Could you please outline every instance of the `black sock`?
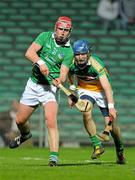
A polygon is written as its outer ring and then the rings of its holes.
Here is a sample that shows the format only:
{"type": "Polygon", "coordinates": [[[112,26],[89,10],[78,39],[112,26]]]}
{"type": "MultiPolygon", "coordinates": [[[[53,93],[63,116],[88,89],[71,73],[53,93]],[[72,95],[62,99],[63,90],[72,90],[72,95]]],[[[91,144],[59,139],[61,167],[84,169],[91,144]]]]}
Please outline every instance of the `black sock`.
{"type": "Polygon", "coordinates": [[[26,124],[17,124],[17,126],[20,131],[20,132],[23,137],[27,136],[30,132],[30,127],[29,129],[28,123],[24,123],[26,124]]]}

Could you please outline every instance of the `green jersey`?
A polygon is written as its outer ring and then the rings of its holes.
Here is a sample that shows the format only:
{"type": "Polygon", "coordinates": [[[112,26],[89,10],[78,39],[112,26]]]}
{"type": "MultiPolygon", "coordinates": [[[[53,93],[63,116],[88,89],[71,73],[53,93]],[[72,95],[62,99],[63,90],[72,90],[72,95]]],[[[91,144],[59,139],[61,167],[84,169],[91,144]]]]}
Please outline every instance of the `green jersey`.
{"type": "MultiPolygon", "coordinates": [[[[51,32],[44,32],[40,34],[39,35],[35,40],[34,42],[38,44],[43,47],[38,51],[38,56],[45,62],[49,69],[50,74],[55,78],[58,78],[60,74],[60,68],[62,64],[69,68],[72,62],[73,58],[73,51],[69,41],[64,45],[61,46],[56,43],[54,38],[54,34],[51,32]]],[[[45,76],[41,73],[39,68],[37,64],[34,64],[32,71],[32,74],[31,79],[35,82],[41,84],[51,84],[51,80],[52,81],[49,77],[45,76]]]]}
{"type": "Polygon", "coordinates": [[[88,61],[88,62],[87,66],[83,69],[79,69],[77,65],[74,62],[71,66],[70,69],[70,73],[71,75],[75,75],[77,78],[78,88],[81,88],[93,91],[95,91],[99,92],[103,90],[99,80],[99,77],[103,76],[101,75],[106,75],[110,83],[110,78],[107,70],[104,63],[99,57],[95,55],[91,55],[88,61]]]}

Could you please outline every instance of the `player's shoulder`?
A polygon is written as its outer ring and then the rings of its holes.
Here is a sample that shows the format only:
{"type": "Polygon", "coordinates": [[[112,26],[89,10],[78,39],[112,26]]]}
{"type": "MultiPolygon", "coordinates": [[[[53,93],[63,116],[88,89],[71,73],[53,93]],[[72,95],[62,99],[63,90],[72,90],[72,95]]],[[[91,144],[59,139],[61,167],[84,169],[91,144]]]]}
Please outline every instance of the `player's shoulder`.
{"type": "Polygon", "coordinates": [[[61,48],[61,51],[63,51],[63,53],[66,53],[67,58],[69,56],[71,56],[73,60],[74,54],[73,49],[71,45],[67,46],[65,46],[61,48]]]}
{"type": "Polygon", "coordinates": [[[97,55],[96,54],[92,54],[90,57],[91,64],[96,65],[94,64],[98,64],[102,66],[105,66],[105,64],[103,60],[97,55]]]}
{"type": "Polygon", "coordinates": [[[70,55],[71,53],[73,57],[74,54],[73,49],[71,45],[69,47],[68,45],[67,51],[69,51],[70,55]]]}
{"type": "Polygon", "coordinates": [[[104,62],[95,54],[92,54],[90,57],[90,62],[95,71],[100,72],[105,66],[104,62]]]}

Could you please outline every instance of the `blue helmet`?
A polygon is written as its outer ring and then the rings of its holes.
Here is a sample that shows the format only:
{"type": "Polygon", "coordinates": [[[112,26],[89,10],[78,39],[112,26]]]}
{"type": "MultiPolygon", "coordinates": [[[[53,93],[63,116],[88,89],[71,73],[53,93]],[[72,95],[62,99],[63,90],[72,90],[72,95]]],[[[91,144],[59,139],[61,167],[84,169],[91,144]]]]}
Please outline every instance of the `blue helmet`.
{"type": "Polygon", "coordinates": [[[75,42],[74,41],[73,48],[73,49],[75,57],[75,64],[79,69],[83,70],[87,65],[89,57],[90,47],[89,42],[86,40],[79,40],[75,42]],[[80,56],[82,54],[87,54],[80,57],[77,57],[78,54],[80,56]]]}
{"type": "Polygon", "coordinates": [[[90,49],[90,46],[88,41],[86,40],[76,40],[78,41],[74,42],[73,46],[73,50],[75,55],[78,54],[84,54],[87,53],[85,54],[89,53],[90,49]]]}

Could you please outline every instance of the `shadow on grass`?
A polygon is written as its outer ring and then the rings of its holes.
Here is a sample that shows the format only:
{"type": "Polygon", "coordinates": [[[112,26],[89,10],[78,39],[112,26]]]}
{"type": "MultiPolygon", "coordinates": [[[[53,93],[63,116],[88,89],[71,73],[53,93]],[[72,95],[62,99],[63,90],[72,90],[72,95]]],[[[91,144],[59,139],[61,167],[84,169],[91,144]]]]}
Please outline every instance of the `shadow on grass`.
{"type": "MultiPolygon", "coordinates": [[[[61,167],[74,166],[84,166],[95,165],[99,165],[112,166],[117,165],[116,162],[112,161],[85,161],[81,162],[75,162],[71,163],[73,162],[69,163],[65,163],[63,162],[59,163],[57,167],[61,167]]],[[[37,165],[37,163],[35,164],[28,164],[26,165],[25,163],[25,166],[39,166],[42,167],[48,166],[49,168],[48,164],[39,164],[37,165]]]]}
{"type": "Polygon", "coordinates": [[[85,162],[71,163],[62,163],[57,166],[81,166],[94,165],[108,165],[109,166],[116,165],[116,162],[110,161],[87,161],[89,162],[85,162]]]}

